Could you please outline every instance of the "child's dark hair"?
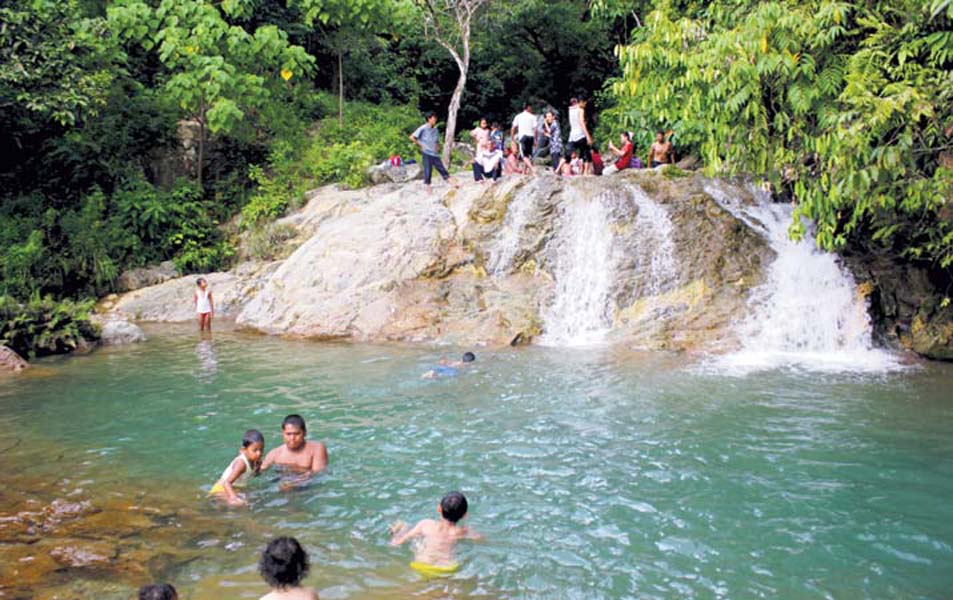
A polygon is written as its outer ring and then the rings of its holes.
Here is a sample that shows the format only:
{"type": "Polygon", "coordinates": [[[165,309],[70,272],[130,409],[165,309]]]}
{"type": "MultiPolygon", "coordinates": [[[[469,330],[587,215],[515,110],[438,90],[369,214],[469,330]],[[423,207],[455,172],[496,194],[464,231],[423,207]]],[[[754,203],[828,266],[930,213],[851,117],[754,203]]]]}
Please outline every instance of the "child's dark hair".
{"type": "Polygon", "coordinates": [[[255,429],[250,429],[245,432],[242,439],[242,447],[246,448],[256,443],[264,445],[264,438],[261,432],[255,429]]]}
{"type": "Polygon", "coordinates": [[[296,414],[292,414],[285,417],[282,423],[282,431],[287,425],[291,425],[299,429],[303,432],[307,431],[304,419],[300,415],[296,414]]]}
{"type": "Polygon", "coordinates": [[[198,277],[196,280],[196,285],[198,285],[202,283],[207,283],[207,280],[203,277],[198,277]]]}
{"type": "Polygon", "coordinates": [[[498,129],[500,128],[500,123],[497,121],[493,121],[491,125],[491,128],[498,129]]]}
{"type": "Polygon", "coordinates": [[[452,491],[445,495],[440,503],[441,511],[443,518],[452,523],[456,523],[462,519],[466,514],[468,509],[468,504],[466,499],[460,492],[452,491]]]}
{"type": "Polygon", "coordinates": [[[475,361],[475,357],[474,353],[470,352],[465,352],[462,357],[462,362],[466,363],[475,361]]]}
{"type": "Polygon", "coordinates": [[[281,589],[298,586],[306,576],[309,570],[309,563],[307,554],[296,539],[291,537],[280,537],[271,541],[262,553],[259,565],[259,571],[264,580],[273,588],[281,589]]]}
{"type": "Polygon", "coordinates": [[[149,584],[141,587],[138,592],[138,600],[177,600],[178,596],[176,589],[171,584],[149,584]]]}
{"type": "Polygon", "coordinates": [[[431,110],[432,111],[428,111],[425,115],[425,120],[429,121],[432,117],[436,117],[436,112],[431,110]]]}

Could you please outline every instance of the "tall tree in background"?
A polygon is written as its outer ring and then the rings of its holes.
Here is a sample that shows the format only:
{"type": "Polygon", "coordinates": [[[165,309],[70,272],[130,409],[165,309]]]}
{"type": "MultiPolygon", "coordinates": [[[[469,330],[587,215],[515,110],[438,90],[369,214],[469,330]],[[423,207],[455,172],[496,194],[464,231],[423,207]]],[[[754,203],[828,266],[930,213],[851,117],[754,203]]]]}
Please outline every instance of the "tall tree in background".
{"type": "Polygon", "coordinates": [[[431,37],[451,54],[459,70],[459,76],[448,109],[445,139],[442,158],[445,164],[449,165],[456,129],[457,115],[459,111],[462,95],[465,88],[470,61],[470,48],[471,28],[480,11],[490,4],[492,0],[415,0],[420,9],[425,35],[431,37]]]}
{"type": "Polygon", "coordinates": [[[320,23],[324,39],[328,46],[332,48],[337,58],[338,115],[339,125],[343,127],[344,97],[344,56],[349,48],[362,43],[369,37],[381,32],[399,27],[403,15],[402,4],[393,0],[293,0],[289,5],[302,10],[304,23],[310,27],[320,23]]]}
{"type": "Polygon", "coordinates": [[[199,127],[197,166],[197,182],[202,185],[205,148],[208,135],[232,130],[246,115],[268,99],[272,88],[298,75],[309,73],[313,68],[315,60],[300,47],[290,44],[286,32],[273,25],[260,26],[252,33],[228,21],[228,17],[243,18],[251,8],[251,3],[238,0],[222,1],[221,8],[205,0],[162,0],[156,8],[141,0],[127,0],[116,3],[107,10],[110,27],[124,41],[139,45],[146,51],[156,51],[164,70],[164,90],[199,127]]]}

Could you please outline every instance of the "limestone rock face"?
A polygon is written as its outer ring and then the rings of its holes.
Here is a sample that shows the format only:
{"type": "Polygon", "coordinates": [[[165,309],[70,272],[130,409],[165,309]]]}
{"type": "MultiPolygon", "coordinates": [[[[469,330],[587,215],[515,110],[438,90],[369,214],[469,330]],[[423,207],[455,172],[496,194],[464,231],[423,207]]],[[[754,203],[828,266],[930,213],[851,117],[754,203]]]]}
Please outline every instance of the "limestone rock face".
{"type": "Polygon", "coordinates": [[[127,270],[123,272],[118,279],[118,289],[123,292],[136,290],[145,287],[158,284],[169,280],[178,277],[178,273],[172,261],[165,261],[155,266],[127,270]]]}
{"type": "Polygon", "coordinates": [[[105,322],[102,326],[101,335],[101,342],[105,345],[121,345],[145,341],[146,337],[141,328],[127,321],[118,319],[113,319],[105,322]]]}
{"type": "MultiPolygon", "coordinates": [[[[306,207],[280,221],[295,226],[301,243],[286,260],[263,264],[243,264],[231,272],[208,274],[218,316],[234,317],[239,325],[270,333],[325,339],[476,344],[559,343],[595,332],[608,341],[643,348],[718,349],[736,346],[732,324],[744,315],[749,291],[760,282],[773,253],[761,235],[723,209],[704,190],[707,180],[699,175],[668,177],[662,172],[643,170],[596,178],[512,177],[493,185],[466,183],[455,191],[437,180],[430,196],[419,182],[386,184],[362,190],[343,190],[330,186],[308,193],[306,207]]],[[[194,275],[131,292],[111,302],[109,310],[123,317],[154,321],[193,320],[194,275]]]]}
{"type": "Polygon", "coordinates": [[[17,373],[29,367],[28,363],[13,350],[5,345],[0,345],[0,372],[12,372],[17,373]]]}

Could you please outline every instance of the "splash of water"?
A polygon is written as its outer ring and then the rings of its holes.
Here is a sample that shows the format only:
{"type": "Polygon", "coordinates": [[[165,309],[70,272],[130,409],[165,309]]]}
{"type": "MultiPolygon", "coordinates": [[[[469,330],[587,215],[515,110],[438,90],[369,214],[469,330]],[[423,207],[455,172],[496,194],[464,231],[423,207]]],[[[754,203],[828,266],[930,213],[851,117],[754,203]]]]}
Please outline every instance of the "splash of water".
{"type": "Polygon", "coordinates": [[[792,211],[791,205],[771,202],[766,194],[756,194],[757,204],[746,205],[719,184],[711,184],[705,189],[721,206],[765,237],[777,257],[769,267],[765,283],[755,290],[749,302],[751,311],[736,329],[743,346],[740,351],[720,358],[717,363],[745,372],[789,366],[826,371],[876,371],[889,370],[898,366],[896,359],[889,353],[873,347],[866,299],[860,294],[850,273],[839,264],[836,255],[818,250],[809,235],[798,242],[790,239],[788,232],[792,211]]]}
{"type": "Polygon", "coordinates": [[[545,333],[539,341],[545,345],[563,346],[582,345],[597,343],[603,340],[610,327],[610,293],[616,270],[613,258],[613,234],[610,227],[607,191],[590,198],[583,197],[573,186],[566,186],[561,209],[560,228],[556,240],[558,251],[554,273],[556,285],[554,301],[544,312],[545,333]]]}

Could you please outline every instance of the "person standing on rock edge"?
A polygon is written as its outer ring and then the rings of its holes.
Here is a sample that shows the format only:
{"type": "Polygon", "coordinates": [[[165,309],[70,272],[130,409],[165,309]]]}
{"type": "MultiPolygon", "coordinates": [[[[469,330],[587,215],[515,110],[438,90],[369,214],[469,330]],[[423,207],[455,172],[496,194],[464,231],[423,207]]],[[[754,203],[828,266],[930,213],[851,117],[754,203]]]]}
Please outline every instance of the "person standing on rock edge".
{"type": "Polygon", "coordinates": [[[651,145],[648,158],[648,163],[652,169],[665,164],[674,164],[674,153],[671,142],[666,139],[665,132],[659,130],[656,134],[656,141],[651,145]]]}
{"type": "Polygon", "coordinates": [[[211,333],[211,324],[214,313],[214,303],[211,291],[205,278],[199,277],[196,281],[196,289],[193,296],[193,302],[196,310],[200,332],[206,331],[211,333]]]}
{"type": "Polygon", "coordinates": [[[532,112],[532,108],[531,104],[527,102],[524,106],[524,111],[519,114],[514,118],[511,129],[511,139],[517,140],[519,147],[521,160],[525,167],[526,172],[532,175],[536,173],[532,161],[536,131],[536,117],[532,112]]]}
{"type": "Polygon", "coordinates": [[[450,176],[439,156],[439,131],[436,127],[437,117],[435,112],[431,111],[426,114],[426,123],[422,125],[408,137],[421,148],[424,181],[428,194],[432,193],[431,184],[432,170],[436,169],[443,178],[455,188],[460,186],[450,176]]]}

